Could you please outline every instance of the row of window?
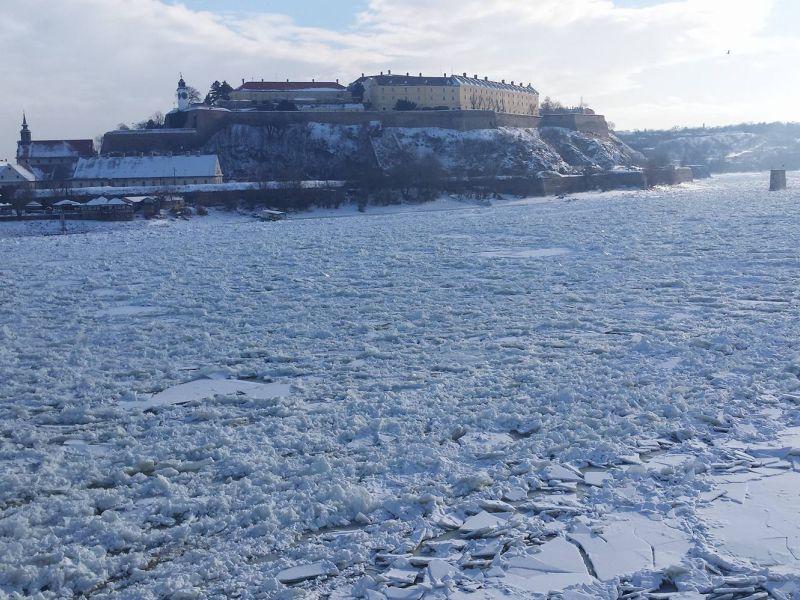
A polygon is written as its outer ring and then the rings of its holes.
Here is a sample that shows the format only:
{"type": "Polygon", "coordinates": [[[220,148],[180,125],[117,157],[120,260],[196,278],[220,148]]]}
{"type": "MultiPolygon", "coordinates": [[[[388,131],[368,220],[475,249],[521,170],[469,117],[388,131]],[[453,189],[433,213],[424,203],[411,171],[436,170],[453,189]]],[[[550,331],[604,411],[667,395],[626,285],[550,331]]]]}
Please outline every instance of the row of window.
{"type": "Polygon", "coordinates": [[[77,183],[75,187],[114,187],[137,186],[160,185],[190,185],[212,183],[216,183],[220,182],[218,178],[211,178],[171,179],[131,180],[110,180],[82,181],[77,183]]]}

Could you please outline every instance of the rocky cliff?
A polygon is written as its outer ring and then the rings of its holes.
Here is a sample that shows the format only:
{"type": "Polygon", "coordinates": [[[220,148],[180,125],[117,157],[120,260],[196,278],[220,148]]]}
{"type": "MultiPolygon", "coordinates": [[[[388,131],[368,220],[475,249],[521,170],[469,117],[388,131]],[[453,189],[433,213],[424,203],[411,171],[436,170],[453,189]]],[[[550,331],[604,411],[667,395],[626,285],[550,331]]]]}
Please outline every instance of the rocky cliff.
{"type": "Polygon", "coordinates": [[[382,127],[376,123],[368,126],[309,123],[277,127],[234,124],[218,131],[201,150],[217,153],[226,176],[236,179],[262,180],[273,179],[344,179],[356,176],[365,168],[378,168],[385,171],[410,162],[436,163],[448,176],[529,176],[541,171],[568,173],[582,172],[587,167],[601,169],[640,164],[644,157],[613,136],[601,136],[552,127],[539,129],[504,128],[458,131],[449,129],[382,127]]]}

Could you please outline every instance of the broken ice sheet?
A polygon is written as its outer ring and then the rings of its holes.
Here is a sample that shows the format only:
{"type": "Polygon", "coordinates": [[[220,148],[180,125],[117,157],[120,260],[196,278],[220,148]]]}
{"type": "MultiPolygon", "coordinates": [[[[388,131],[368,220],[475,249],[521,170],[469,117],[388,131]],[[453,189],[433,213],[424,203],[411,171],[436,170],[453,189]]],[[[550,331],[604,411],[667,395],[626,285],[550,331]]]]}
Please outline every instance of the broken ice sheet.
{"type": "Polygon", "coordinates": [[[774,476],[765,477],[738,484],[724,484],[719,486],[730,494],[732,485],[746,486],[745,493],[740,493],[734,503],[723,497],[698,508],[698,516],[706,522],[712,541],[724,552],[735,558],[750,560],[754,565],[764,567],[781,565],[797,571],[800,567],[800,473],[788,471],[774,476]]]}
{"type": "Polygon", "coordinates": [[[680,564],[690,548],[688,536],[670,521],[654,521],[639,513],[630,512],[611,515],[608,522],[603,524],[601,535],[585,531],[574,531],[567,536],[581,546],[588,556],[599,579],[605,581],[645,569],[660,570],[680,564]]]}
{"type": "Polygon", "coordinates": [[[244,394],[253,399],[262,400],[284,397],[290,393],[291,386],[287,384],[275,383],[263,383],[237,380],[217,379],[200,379],[171,387],[156,394],[147,400],[134,402],[125,402],[120,405],[130,408],[143,410],[145,409],[184,403],[212,398],[217,395],[244,394]]]}
{"type": "Polygon", "coordinates": [[[501,583],[525,592],[544,594],[562,590],[568,587],[595,581],[594,577],[590,574],[577,546],[562,537],[558,537],[541,545],[537,554],[518,555],[509,559],[507,563],[507,571],[501,583]]]}

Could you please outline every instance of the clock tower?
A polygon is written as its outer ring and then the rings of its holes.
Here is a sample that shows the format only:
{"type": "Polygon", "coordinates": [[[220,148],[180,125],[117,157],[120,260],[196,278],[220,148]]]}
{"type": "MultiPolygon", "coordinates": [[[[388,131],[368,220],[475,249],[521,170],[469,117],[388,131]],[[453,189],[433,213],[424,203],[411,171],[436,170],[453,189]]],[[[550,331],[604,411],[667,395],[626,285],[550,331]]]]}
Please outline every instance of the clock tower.
{"type": "Polygon", "coordinates": [[[185,82],[181,74],[176,92],[177,104],[179,111],[187,111],[190,107],[190,102],[188,90],[185,82]]]}

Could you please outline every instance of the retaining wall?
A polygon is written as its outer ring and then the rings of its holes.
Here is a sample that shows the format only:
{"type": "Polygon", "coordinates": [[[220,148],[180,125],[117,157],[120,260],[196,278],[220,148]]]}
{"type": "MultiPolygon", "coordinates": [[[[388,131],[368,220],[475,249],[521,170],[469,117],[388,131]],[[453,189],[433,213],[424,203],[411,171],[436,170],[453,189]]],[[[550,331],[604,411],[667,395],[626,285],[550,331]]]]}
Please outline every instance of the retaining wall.
{"type": "Polygon", "coordinates": [[[602,115],[589,115],[574,113],[568,113],[562,114],[543,114],[541,117],[541,127],[559,127],[581,132],[588,133],[604,137],[608,137],[610,133],[606,118],[602,115]]]}

